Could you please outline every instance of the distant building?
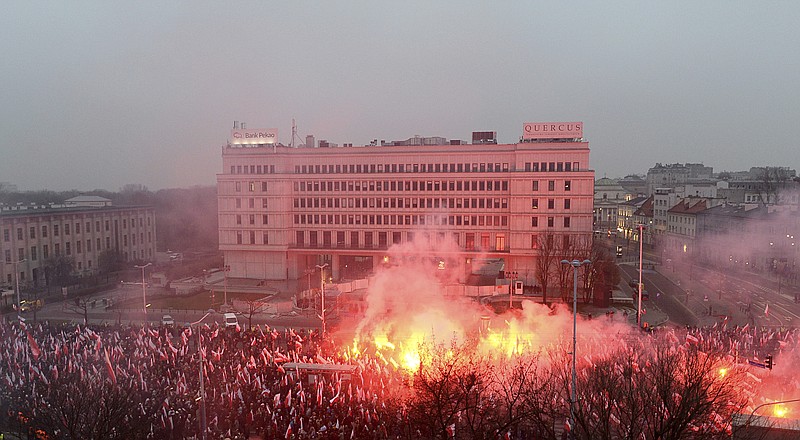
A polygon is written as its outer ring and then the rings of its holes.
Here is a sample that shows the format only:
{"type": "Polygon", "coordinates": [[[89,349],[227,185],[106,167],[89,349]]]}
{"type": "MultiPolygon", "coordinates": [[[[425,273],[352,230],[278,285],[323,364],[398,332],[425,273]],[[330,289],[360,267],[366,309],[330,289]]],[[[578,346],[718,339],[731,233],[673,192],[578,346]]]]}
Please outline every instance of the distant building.
{"type": "Polygon", "coordinates": [[[605,232],[616,232],[618,225],[618,216],[619,204],[626,201],[630,198],[630,194],[621,186],[617,180],[604,177],[595,181],[593,201],[593,224],[594,230],[605,232]]]}
{"type": "Polygon", "coordinates": [[[487,141],[495,134],[484,136],[481,144],[446,143],[444,138],[411,138],[402,145],[377,145],[334,148],[288,148],[279,144],[255,147],[229,145],[222,150],[222,172],[217,175],[219,205],[219,243],[232,277],[254,279],[298,279],[321,265],[329,264],[334,279],[360,277],[383,265],[392,264],[387,250],[394,245],[423,242],[432,249],[441,249],[441,263],[466,278],[479,261],[503,259],[506,269],[517,271],[524,282],[531,284],[535,278],[539,236],[554,236],[559,244],[589,242],[592,229],[592,196],[594,192],[594,174],[589,165],[589,144],[582,139],[582,128],[574,124],[547,123],[547,134],[538,133],[533,125],[525,124],[524,136],[532,141],[499,145],[487,141]]]}
{"type": "Polygon", "coordinates": [[[690,183],[696,183],[705,182],[713,185],[716,181],[713,175],[713,168],[705,166],[701,164],[693,164],[689,163],[683,164],[678,163],[662,165],[661,163],[656,163],[656,165],[648,170],[646,179],[647,185],[647,195],[655,194],[655,188],[670,188],[690,183]]]}
{"type": "Polygon", "coordinates": [[[65,200],[64,203],[67,207],[104,207],[112,205],[112,200],[98,196],[82,195],[83,196],[78,196],[65,200]]]}
{"type": "Polygon", "coordinates": [[[4,262],[0,266],[0,280],[9,286],[16,283],[14,275],[16,269],[20,282],[36,286],[46,285],[49,258],[63,256],[73,259],[73,270],[78,274],[90,274],[98,270],[98,258],[101,253],[108,250],[118,251],[124,260],[133,262],[154,260],[156,245],[155,211],[150,207],[128,206],[117,207],[108,205],[93,207],[79,206],[80,203],[106,203],[100,200],[79,199],[76,205],[43,207],[7,208],[0,210],[0,254],[4,262]]]}

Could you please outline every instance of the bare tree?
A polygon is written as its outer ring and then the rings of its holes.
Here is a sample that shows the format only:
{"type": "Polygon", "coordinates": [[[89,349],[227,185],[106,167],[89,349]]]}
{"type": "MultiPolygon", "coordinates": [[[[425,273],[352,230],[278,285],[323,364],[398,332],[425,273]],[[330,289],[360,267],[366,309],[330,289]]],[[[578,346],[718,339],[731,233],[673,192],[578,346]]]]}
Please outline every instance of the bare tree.
{"type": "Polygon", "coordinates": [[[583,286],[585,294],[585,300],[589,302],[589,294],[593,297],[598,297],[598,295],[607,295],[610,290],[620,282],[620,276],[619,269],[609,250],[597,241],[593,240],[591,246],[590,256],[589,258],[592,262],[583,276],[583,286]]]}
{"type": "Polygon", "coordinates": [[[784,188],[789,177],[787,169],[782,167],[767,166],[762,168],[757,168],[755,173],[759,186],[759,196],[764,204],[778,203],[778,192],[784,188]]]}
{"type": "Polygon", "coordinates": [[[547,303],[547,290],[552,278],[556,264],[560,261],[557,254],[558,250],[555,241],[555,235],[552,231],[548,231],[538,236],[536,241],[538,253],[536,261],[536,270],[537,268],[536,278],[542,289],[543,299],[543,303],[547,303]]]}
{"type": "MultiPolygon", "coordinates": [[[[579,377],[577,391],[579,404],[575,406],[576,421],[575,432],[577,438],[618,439],[656,438],[665,440],[730,438],[726,430],[733,415],[744,408],[746,400],[738,391],[737,382],[741,381],[743,372],[735,369],[725,370],[726,374],[719,374],[720,367],[727,364],[722,356],[704,353],[694,349],[658,342],[653,346],[651,341],[639,341],[634,349],[621,349],[583,368],[579,377]]],[[[570,389],[567,385],[569,373],[563,367],[561,378],[565,390],[570,389]]]]}
{"type": "Polygon", "coordinates": [[[260,299],[251,299],[245,301],[247,308],[246,310],[239,310],[239,312],[247,318],[248,322],[248,329],[252,328],[252,321],[255,316],[256,315],[266,310],[268,305],[267,303],[260,299]]]}

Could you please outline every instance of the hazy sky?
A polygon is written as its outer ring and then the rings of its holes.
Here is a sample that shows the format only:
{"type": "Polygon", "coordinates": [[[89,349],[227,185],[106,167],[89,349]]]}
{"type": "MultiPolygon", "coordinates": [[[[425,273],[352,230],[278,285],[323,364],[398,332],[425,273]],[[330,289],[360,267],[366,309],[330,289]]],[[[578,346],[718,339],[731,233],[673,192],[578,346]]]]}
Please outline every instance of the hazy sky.
{"type": "Polygon", "coordinates": [[[374,138],[393,140],[419,135],[469,139],[473,130],[496,130],[500,143],[516,142],[527,121],[583,121],[596,177],[643,173],[656,162],[701,162],[719,171],[770,165],[800,167],[796,125],[800,120],[800,2],[756,1],[585,2],[349,1],[238,2],[3,1],[0,22],[0,178],[23,189],[118,189],[127,183],[141,183],[152,189],[214,184],[221,167],[221,147],[227,140],[234,120],[246,121],[249,128],[278,128],[280,141],[289,144],[293,117],[303,140],[308,133],[332,142],[362,145],[374,138]]]}

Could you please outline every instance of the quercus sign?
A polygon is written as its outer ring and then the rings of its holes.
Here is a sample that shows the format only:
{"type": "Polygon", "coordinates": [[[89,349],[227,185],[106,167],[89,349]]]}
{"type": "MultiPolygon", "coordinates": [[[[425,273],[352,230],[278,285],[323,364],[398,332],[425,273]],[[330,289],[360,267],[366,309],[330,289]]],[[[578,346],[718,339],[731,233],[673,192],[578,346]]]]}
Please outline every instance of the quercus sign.
{"type": "Polygon", "coordinates": [[[271,144],[277,142],[277,129],[273,128],[274,129],[235,129],[231,131],[232,144],[271,144]]]}
{"type": "Polygon", "coordinates": [[[583,137],[583,122],[532,122],[523,124],[523,139],[561,139],[568,138],[570,139],[583,137]]]}

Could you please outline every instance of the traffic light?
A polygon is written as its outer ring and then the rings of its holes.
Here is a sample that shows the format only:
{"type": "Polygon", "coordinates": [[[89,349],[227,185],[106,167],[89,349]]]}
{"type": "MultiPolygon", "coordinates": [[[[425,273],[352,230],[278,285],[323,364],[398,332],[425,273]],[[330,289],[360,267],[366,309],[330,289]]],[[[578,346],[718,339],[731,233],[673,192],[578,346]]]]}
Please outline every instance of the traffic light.
{"type": "Polygon", "coordinates": [[[619,245],[616,248],[616,256],[618,257],[622,257],[623,253],[623,246],[619,245]]]}
{"type": "Polygon", "coordinates": [[[771,355],[767,355],[765,361],[765,366],[766,368],[771,370],[773,367],[773,356],[771,355]]]}

